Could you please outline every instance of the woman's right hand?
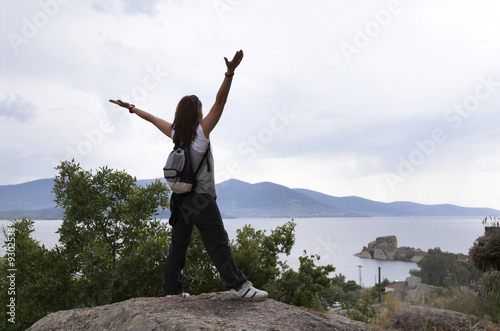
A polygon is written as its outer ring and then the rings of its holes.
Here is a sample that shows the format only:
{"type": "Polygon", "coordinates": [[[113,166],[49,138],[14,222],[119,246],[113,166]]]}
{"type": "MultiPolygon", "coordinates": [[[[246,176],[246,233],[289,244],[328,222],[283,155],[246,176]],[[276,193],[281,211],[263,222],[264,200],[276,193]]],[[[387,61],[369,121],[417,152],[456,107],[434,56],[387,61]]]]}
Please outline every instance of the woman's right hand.
{"type": "Polygon", "coordinates": [[[116,104],[124,108],[128,109],[130,105],[130,103],[124,102],[120,100],[114,100],[110,99],[109,102],[116,104]]]}

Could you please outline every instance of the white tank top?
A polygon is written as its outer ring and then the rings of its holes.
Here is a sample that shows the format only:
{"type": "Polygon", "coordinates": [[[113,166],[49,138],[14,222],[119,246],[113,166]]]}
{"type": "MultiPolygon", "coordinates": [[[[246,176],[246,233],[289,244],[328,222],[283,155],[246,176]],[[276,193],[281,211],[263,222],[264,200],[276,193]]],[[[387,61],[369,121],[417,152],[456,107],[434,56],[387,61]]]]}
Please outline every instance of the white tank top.
{"type": "MultiPolygon", "coordinates": [[[[216,196],[215,182],[214,175],[214,163],[212,153],[210,150],[207,159],[201,167],[197,176],[197,185],[195,189],[197,193],[205,193],[211,195],[215,200],[216,196]],[[207,167],[207,162],[209,163],[209,167],[207,167]]],[[[209,140],[205,136],[201,124],[199,124],[196,131],[197,136],[191,144],[190,152],[190,156],[193,166],[193,171],[195,171],[203,157],[209,145],[209,140]]],[[[172,128],[172,140],[174,137],[176,131],[172,128]]]]}

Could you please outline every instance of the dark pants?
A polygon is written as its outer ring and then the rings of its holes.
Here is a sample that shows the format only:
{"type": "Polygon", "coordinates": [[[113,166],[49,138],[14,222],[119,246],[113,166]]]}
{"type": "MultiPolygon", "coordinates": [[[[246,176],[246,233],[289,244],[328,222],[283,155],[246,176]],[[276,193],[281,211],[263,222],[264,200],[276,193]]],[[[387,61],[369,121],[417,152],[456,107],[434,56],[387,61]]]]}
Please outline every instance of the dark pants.
{"type": "Polygon", "coordinates": [[[229,245],[229,239],[224,227],[221,215],[214,198],[207,194],[193,193],[183,197],[173,194],[171,201],[171,210],[173,217],[171,218],[172,230],[171,244],[166,265],[164,295],[180,294],[184,292],[182,281],[182,270],[185,264],[186,254],[191,238],[192,232],[195,225],[196,225],[201,235],[206,250],[228,288],[238,288],[248,279],[237,267],[234,260],[232,251],[229,245]]]}

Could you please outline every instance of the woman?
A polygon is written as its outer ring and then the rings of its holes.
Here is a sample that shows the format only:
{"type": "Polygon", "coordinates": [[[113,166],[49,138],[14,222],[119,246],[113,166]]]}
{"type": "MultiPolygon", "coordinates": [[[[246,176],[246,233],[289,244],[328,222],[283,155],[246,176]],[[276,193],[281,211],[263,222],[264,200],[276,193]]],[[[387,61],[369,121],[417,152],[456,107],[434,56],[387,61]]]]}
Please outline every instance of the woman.
{"type": "MultiPolygon", "coordinates": [[[[187,249],[191,239],[193,228],[196,224],[209,255],[228,288],[230,288],[231,297],[236,299],[257,300],[264,300],[268,297],[268,293],[254,288],[247,278],[237,267],[234,260],[227,233],[224,228],[220,212],[215,201],[216,195],[212,156],[210,150],[206,167],[202,166],[197,176],[197,184],[194,192],[186,196],[172,194],[171,208],[181,207],[182,213],[175,213],[175,218],[172,223],[172,240],[166,266],[164,295],[178,295],[182,297],[190,296],[183,290],[182,279],[182,270],[184,266],[187,249]]],[[[224,58],[227,69],[224,80],[216,96],[215,103],[205,118],[202,114],[202,102],[194,95],[183,97],[178,103],[173,124],[120,100],[109,101],[127,109],[133,113],[155,125],[159,130],[172,139],[174,143],[181,143],[190,145],[190,155],[194,168],[200,163],[209,146],[209,140],[210,134],[217,124],[222,114],[228,95],[235,70],[243,59],[243,50],[236,52],[232,60],[224,58]]]]}

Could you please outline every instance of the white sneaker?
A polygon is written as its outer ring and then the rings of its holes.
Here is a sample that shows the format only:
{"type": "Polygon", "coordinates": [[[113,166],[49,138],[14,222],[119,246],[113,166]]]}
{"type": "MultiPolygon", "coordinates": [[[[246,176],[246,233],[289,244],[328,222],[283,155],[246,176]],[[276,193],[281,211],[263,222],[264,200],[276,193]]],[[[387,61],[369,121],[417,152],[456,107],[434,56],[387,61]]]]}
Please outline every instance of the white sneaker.
{"type": "Polygon", "coordinates": [[[186,298],[190,296],[190,294],[188,293],[182,292],[184,293],[173,295],[166,295],[166,297],[177,297],[186,298]]]}
{"type": "Polygon", "coordinates": [[[231,295],[231,299],[246,300],[259,301],[264,300],[268,298],[268,293],[265,291],[260,290],[253,287],[251,282],[250,281],[246,281],[240,288],[239,290],[233,289],[230,290],[231,295]]]}

